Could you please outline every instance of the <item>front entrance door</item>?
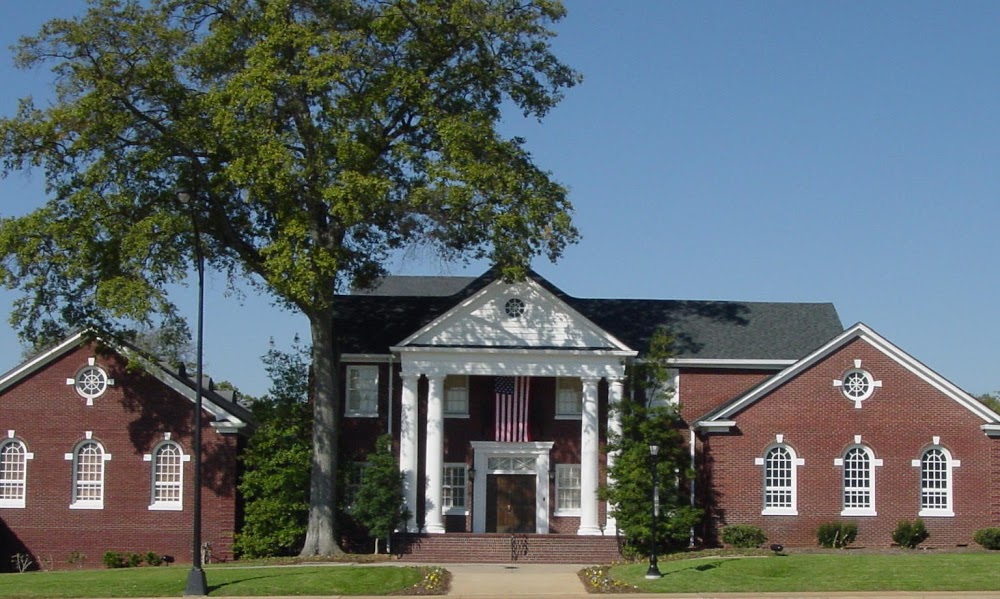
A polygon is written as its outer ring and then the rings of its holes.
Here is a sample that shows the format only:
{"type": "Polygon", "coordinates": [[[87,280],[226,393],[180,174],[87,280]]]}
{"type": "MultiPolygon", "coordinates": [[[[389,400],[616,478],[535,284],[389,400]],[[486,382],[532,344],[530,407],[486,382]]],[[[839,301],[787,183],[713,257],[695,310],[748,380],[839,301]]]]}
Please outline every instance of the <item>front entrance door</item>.
{"type": "Polygon", "coordinates": [[[516,474],[489,474],[487,478],[486,515],[486,531],[501,533],[536,533],[536,481],[534,475],[516,474]]]}

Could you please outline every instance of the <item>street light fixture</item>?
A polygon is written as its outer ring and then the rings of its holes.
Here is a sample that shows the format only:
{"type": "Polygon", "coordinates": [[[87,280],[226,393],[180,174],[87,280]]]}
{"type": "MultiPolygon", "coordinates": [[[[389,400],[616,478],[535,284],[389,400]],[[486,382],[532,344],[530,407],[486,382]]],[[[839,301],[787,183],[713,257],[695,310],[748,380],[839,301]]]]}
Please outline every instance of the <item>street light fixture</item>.
{"type": "Polygon", "coordinates": [[[651,515],[651,535],[649,559],[649,566],[645,576],[646,579],[660,579],[662,575],[658,568],[657,561],[657,535],[656,530],[657,526],[658,506],[658,476],[657,469],[659,445],[649,445],[652,480],[651,515]]]}
{"type": "Polygon", "coordinates": [[[196,260],[198,293],[196,345],[196,378],[195,387],[196,391],[193,440],[194,448],[194,482],[192,549],[192,567],[188,577],[184,595],[189,596],[207,596],[207,583],[202,562],[202,545],[201,534],[202,508],[201,504],[202,486],[202,440],[201,436],[202,428],[203,330],[204,296],[204,260],[197,214],[194,204],[194,197],[190,191],[177,191],[177,200],[189,210],[194,236],[194,251],[196,260]]]}

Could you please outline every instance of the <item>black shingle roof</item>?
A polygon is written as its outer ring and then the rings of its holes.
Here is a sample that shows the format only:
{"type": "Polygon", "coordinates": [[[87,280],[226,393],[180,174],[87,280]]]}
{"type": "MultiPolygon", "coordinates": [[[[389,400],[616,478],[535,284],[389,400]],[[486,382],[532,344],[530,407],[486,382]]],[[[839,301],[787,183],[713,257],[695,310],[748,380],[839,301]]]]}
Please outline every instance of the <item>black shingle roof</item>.
{"type": "MultiPolygon", "coordinates": [[[[799,303],[614,299],[584,299],[569,296],[533,272],[528,275],[590,320],[641,354],[646,351],[650,337],[658,326],[664,325],[674,337],[676,358],[769,360],[774,359],[798,359],[843,331],[843,327],[832,303],[799,303]]],[[[337,336],[343,352],[381,354],[492,281],[496,276],[492,270],[477,279],[458,278],[467,285],[451,296],[403,295],[362,295],[338,296],[337,336]]],[[[396,289],[420,290],[418,286],[396,289]]],[[[448,277],[429,277],[438,280],[448,277]]]]}

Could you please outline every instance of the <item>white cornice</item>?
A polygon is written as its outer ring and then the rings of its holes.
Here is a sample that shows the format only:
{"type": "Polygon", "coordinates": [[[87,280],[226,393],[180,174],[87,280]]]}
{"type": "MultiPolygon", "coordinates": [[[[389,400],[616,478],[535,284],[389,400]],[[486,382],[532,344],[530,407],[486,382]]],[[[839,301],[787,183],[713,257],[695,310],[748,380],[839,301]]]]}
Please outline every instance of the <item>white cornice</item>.
{"type": "Polygon", "coordinates": [[[616,357],[623,358],[636,356],[637,352],[633,351],[611,350],[566,349],[550,348],[541,349],[527,348],[481,347],[401,347],[390,347],[391,351],[409,354],[448,355],[462,354],[523,355],[565,356],[582,357],[616,357]]]}
{"type": "Polygon", "coordinates": [[[696,423],[694,428],[700,430],[707,432],[729,432],[732,428],[736,426],[736,422],[733,420],[708,420],[706,421],[700,421],[696,423]]]}
{"type": "Polygon", "coordinates": [[[354,353],[343,353],[340,357],[341,362],[358,362],[391,363],[395,361],[393,354],[376,354],[354,353]]]}
{"type": "Polygon", "coordinates": [[[779,370],[794,364],[797,360],[785,359],[715,359],[693,358],[673,358],[668,360],[668,364],[679,367],[706,368],[745,369],[758,369],[779,370]]]}
{"type": "Polygon", "coordinates": [[[19,365],[5,374],[0,379],[0,391],[19,381],[64,353],[80,344],[82,338],[84,333],[81,331],[67,338],[57,345],[19,365]]]}

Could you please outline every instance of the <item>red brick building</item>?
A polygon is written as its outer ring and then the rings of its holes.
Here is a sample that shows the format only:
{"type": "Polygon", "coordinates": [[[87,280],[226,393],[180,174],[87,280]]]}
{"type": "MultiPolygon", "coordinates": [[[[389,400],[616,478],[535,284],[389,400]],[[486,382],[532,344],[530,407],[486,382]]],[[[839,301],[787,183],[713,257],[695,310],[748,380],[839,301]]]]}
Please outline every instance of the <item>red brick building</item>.
{"type": "Polygon", "coordinates": [[[716,545],[720,527],[736,523],[761,526],[772,541],[791,546],[814,546],[819,524],[846,519],[859,525],[858,545],[888,546],[898,520],[922,518],[931,532],[929,545],[952,546],[971,543],[974,530],[1000,523],[1000,417],[861,323],[845,330],[832,304],[602,299],[570,297],[534,272],[524,282],[504,283],[491,271],[478,278],[388,277],[374,290],[338,297],[338,322],[345,382],[344,447],[349,460],[361,462],[377,433],[390,431],[397,440],[407,503],[413,515],[407,531],[428,548],[449,536],[524,533],[534,541],[566,535],[614,538],[615,516],[596,496],[612,456],[602,451],[608,432],[619,426],[613,404],[623,400],[623,380],[629,361],[642,356],[656,327],[665,326],[675,338],[674,384],[697,478],[690,501],[706,510],[705,524],[693,533],[695,544],[716,545]]]}
{"type": "MultiPolygon", "coordinates": [[[[44,568],[100,567],[105,552],[155,553],[190,563],[193,490],[192,441],[196,383],[184,373],[146,359],[133,347],[102,342],[77,333],[0,377],[0,560],[0,567],[9,567],[11,555],[23,552],[44,568]]],[[[213,559],[230,559],[233,535],[242,514],[236,488],[238,473],[237,457],[252,417],[233,401],[232,396],[213,391],[208,380],[203,395],[203,540],[211,545],[213,559]]]]}

